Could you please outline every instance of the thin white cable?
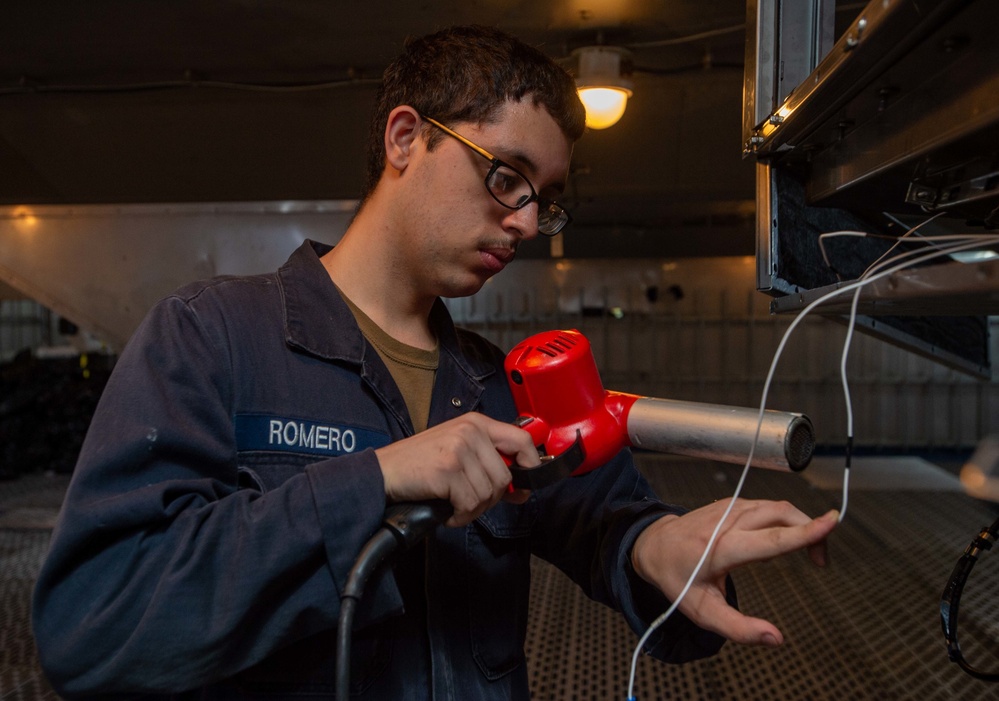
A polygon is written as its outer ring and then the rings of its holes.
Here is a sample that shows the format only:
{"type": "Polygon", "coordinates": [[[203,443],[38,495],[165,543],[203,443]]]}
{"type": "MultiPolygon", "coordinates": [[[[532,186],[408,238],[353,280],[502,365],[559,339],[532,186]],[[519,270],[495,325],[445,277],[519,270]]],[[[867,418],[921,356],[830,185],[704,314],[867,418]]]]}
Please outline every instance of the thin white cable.
{"type": "MultiPolygon", "coordinates": [[[[837,523],[842,523],[845,518],[849,502],[849,482],[852,460],[854,432],[852,402],[847,373],[847,363],[856,321],[860,293],[862,288],[858,286],[853,296],[846,336],[841,357],[840,372],[847,418],[847,437],[845,461],[843,476],[841,506],[837,523]]],[[[900,245],[901,241],[914,233],[920,228],[940,215],[939,214],[920,223],[907,231],[884,253],[859,276],[861,280],[876,272],[881,261],[885,261],[887,256],[900,245]]],[[[819,236],[819,242],[826,265],[833,269],[826,254],[822,239],[837,236],[866,236],[866,232],[848,231],[825,233],[819,236]]],[[[955,240],[955,235],[939,236],[920,236],[917,242],[926,242],[935,247],[939,248],[934,240],[955,240]]],[[[906,256],[908,252],[891,258],[886,261],[897,262],[906,256]]]]}
{"type": "MultiPolygon", "coordinates": [[[[861,279],[878,263],[884,259],[906,238],[918,232],[920,228],[946,213],[940,212],[911,228],[904,234],[898,237],[885,235],[873,234],[869,232],[856,230],[842,230],[820,234],[817,240],[824,263],[832,271],[839,275],[829,258],[824,244],[826,239],[846,236],[851,237],[866,238],[895,239],[894,244],[886,251],[856,279],[861,279]]],[[[940,240],[952,241],[955,236],[965,236],[972,238],[981,234],[946,234],[944,235],[928,236],[918,235],[918,238],[909,242],[928,242],[940,240]]]]}
{"type": "MultiPolygon", "coordinates": [[[[949,238],[956,243],[945,248],[934,246],[936,255],[930,257],[940,257],[954,253],[973,249],[985,245],[993,245],[999,242],[999,235],[995,234],[984,235],[978,234],[955,234],[948,237],[933,237],[940,240],[949,238]]],[[[871,265],[864,275],[872,275],[884,267],[902,259],[921,254],[925,254],[925,249],[904,252],[899,254],[891,259],[881,262],[877,262],[871,265]]],[[[912,266],[926,261],[922,257],[910,262],[912,266]]]]}
{"type": "Polygon", "coordinates": [[[842,230],[833,232],[827,232],[819,235],[817,241],[825,265],[837,276],[837,280],[841,280],[839,273],[832,264],[829,258],[824,244],[826,238],[849,236],[850,237],[869,238],[868,232],[852,230],[842,230]]]}
{"type": "MultiPolygon", "coordinates": [[[[711,535],[701,556],[683,588],[669,608],[652,623],[637,643],[632,658],[627,701],[635,701],[634,686],[638,658],[646,641],[675,611],[686,595],[704,564],[745,483],[761,430],[768,392],[780,357],[792,332],[803,319],[817,307],[836,296],[856,290],[855,301],[859,300],[859,292],[861,288],[877,280],[914,265],[957,252],[974,248],[983,244],[999,243],[999,236],[986,236],[927,253],[920,257],[899,264],[880,272],[869,270],[865,273],[866,277],[844,285],[821,296],[806,306],[795,318],[786,330],[775,352],[764,384],[754,439],[734,493],[711,535]]],[[[848,485],[847,472],[844,476],[844,496],[848,485]]],[[[855,314],[851,312],[851,323],[855,322],[855,314]]],[[[900,254],[897,258],[906,258],[908,254],[900,254]]],[[[958,236],[954,237],[963,240],[968,237],[958,236]]],[[[894,258],[883,264],[892,262],[894,258]]]]}
{"type": "MultiPolygon", "coordinates": [[[[854,435],[852,401],[850,393],[846,365],[855,327],[860,293],[862,288],[858,287],[854,294],[852,301],[847,333],[842,352],[840,370],[847,417],[847,445],[846,462],[843,476],[842,503],[838,520],[840,524],[844,519],[848,508],[849,482],[852,458],[852,444],[854,435]]],[[[939,214],[910,229],[887,251],[866,269],[859,279],[864,279],[886,265],[898,262],[913,252],[906,252],[886,260],[885,257],[905,238],[916,232],[920,227],[936,218],[939,214]]],[[[942,248],[936,241],[961,241],[981,243],[983,238],[996,238],[977,234],[955,235],[919,236],[916,242],[926,242],[941,251],[941,255],[949,255],[950,251],[942,248]]],[[[819,236],[855,235],[859,232],[833,232],[819,236]]]]}
{"type": "Polygon", "coordinates": [[[855,327],[859,298],[862,287],[858,286],[854,293],[849,320],[840,363],[841,383],[843,388],[847,417],[847,443],[846,464],[844,469],[842,497],[838,523],[843,521],[848,507],[849,485],[849,479],[852,457],[852,443],[854,434],[852,402],[847,375],[847,361],[855,327]]]}
{"type": "Polygon", "coordinates": [[[764,385],[758,418],[757,426],[747,459],[734,493],[711,535],[700,558],[682,590],[668,609],[651,624],[639,641],[633,654],[628,694],[628,700],[634,700],[633,691],[638,657],[646,641],[657,628],[671,616],[687,594],[708,556],[724,523],[732,510],[746,480],[761,429],[769,388],[780,356],[792,332],[797,325],[814,307],[832,297],[842,293],[848,288],[841,288],[821,297],[803,310],[792,322],[784,334],[773,357],[764,385]]]}
{"type": "MultiPolygon", "coordinates": [[[[859,279],[863,279],[869,274],[877,270],[882,261],[891,260],[896,260],[896,258],[888,258],[889,254],[899,246],[903,240],[914,234],[925,225],[942,216],[946,212],[944,210],[921,222],[911,228],[904,234],[886,251],[859,276],[859,279]]],[[[920,235],[918,240],[925,241],[935,240],[935,237],[927,237],[920,235]]]]}

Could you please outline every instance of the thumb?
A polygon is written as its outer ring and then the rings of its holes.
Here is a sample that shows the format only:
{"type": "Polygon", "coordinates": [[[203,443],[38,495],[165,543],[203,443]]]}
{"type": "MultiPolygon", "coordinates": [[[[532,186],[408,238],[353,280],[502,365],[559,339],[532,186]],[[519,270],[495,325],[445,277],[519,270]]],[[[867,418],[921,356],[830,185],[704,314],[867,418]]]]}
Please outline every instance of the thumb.
{"type": "MultiPolygon", "coordinates": [[[[784,639],[780,630],[769,621],[744,614],[733,607],[719,594],[704,597],[694,611],[683,611],[697,625],[718,634],[727,639],[740,644],[776,647],[784,643],[784,639]]],[[[681,610],[685,609],[681,604],[681,610]]]]}

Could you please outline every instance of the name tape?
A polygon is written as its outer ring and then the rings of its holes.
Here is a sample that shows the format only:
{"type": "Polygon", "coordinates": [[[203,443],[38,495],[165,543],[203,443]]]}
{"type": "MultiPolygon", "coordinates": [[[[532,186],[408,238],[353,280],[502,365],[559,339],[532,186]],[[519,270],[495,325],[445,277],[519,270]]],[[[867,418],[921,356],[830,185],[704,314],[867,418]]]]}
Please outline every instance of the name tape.
{"type": "Polygon", "coordinates": [[[330,456],[345,455],[371,448],[383,447],[391,441],[388,434],[364,428],[344,425],[336,425],[301,419],[252,414],[235,416],[235,428],[238,451],[268,451],[291,452],[330,456]]]}

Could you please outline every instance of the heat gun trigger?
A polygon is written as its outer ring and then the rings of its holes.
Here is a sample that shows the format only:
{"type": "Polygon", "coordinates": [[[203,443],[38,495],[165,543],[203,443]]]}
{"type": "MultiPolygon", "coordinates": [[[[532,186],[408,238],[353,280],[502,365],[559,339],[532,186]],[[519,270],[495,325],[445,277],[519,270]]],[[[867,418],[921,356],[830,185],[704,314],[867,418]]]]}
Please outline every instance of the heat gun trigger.
{"type": "MultiPolygon", "coordinates": [[[[585,451],[580,433],[577,429],[575,441],[570,447],[558,455],[541,454],[540,458],[541,462],[538,466],[527,468],[514,464],[508,465],[513,477],[507,491],[512,492],[517,489],[536,490],[553,484],[569,476],[579,468],[585,462],[585,451]]],[[[533,417],[525,416],[520,416],[513,423],[519,427],[523,428],[533,421],[533,417]]],[[[543,446],[539,446],[539,452],[544,453],[543,446]]]]}

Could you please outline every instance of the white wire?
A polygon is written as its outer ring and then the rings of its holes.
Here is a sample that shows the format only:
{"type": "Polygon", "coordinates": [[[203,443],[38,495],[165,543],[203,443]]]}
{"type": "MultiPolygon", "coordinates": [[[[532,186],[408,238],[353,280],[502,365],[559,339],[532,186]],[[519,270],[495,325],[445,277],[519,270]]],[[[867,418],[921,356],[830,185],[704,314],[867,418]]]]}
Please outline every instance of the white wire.
{"type": "MultiPolygon", "coordinates": [[[[888,257],[891,252],[901,244],[902,240],[917,232],[924,226],[943,215],[947,211],[943,210],[923,221],[911,228],[902,236],[858,277],[862,279],[879,268],[879,265],[888,257]]],[[[920,234],[918,240],[925,241],[937,240],[937,237],[927,237],[920,234]]],[[[897,260],[897,258],[887,259],[890,260],[897,260]]]]}
{"type": "MultiPolygon", "coordinates": [[[[646,641],[674,612],[685,597],[704,564],[745,483],[761,430],[769,389],[780,357],[792,332],[803,319],[817,307],[836,296],[851,291],[856,291],[851,309],[850,326],[846,342],[848,348],[855,322],[860,290],[867,285],[904,269],[942,256],[988,244],[999,243],[999,235],[975,236],[969,241],[968,236],[954,235],[950,239],[964,242],[932,251],[879,272],[873,270],[881,261],[876,261],[864,274],[862,278],[826,293],[807,305],[795,318],[786,330],[775,352],[764,383],[754,439],[734,493],[711,535],[700,558],[681,591],[668,609],[652,623],[637,643],[633,654],[628,689],[628,700],[632,701],[636,698],[633,694],[638,658],[646,641]]],[[[848,470],[844,474],[844,499],[840,519],[845,511],[848,485],[848,470]]],[[[846,349],[841,364],[842,379],[848,396],[845,371],[846,355],[846,349]]],[[[909,256],[909,251],[882,263],[879,268],[909,256]]],[[[849,428],[852,436],[852,409],[848,409],[849,428]]]]}
{"type": "MultiPolygon", "coordinates": [[[[913,249],[896,254],[891,258],[883,261],[879,259],[870,265],[858,279],[862,279],[876,272],[886,265],[897,263],[902,260],[908,258],[913,258],[925,254],[926,249],[913,249]]],[[[963,240],[974,243],[971,247],[975,247],[981,243],[981,238],[979,237],[957,235],[952,237],[956,240],[963,240]]],[[[941,249],[940,247],[935,245],[936,250],[941,252],[941,255],[946,255],[950,253],[950,248],[941,249]]],[[[901,241],[900,239],[890,250],[894,250],[901,241]]],[[[916,239],[910,242],[918,242],[922,239],[916,239]]]]}
{"type": "MultiPolygon", "coordinates": [[[[906,238],[917,233],[919,229],[946,213],[942,211],[912,227],[904,234],[898,237],[875,235],[865,231],[853,230],[842,230],[823,233],[818,236],[818,243],[824,263],[831,271],[836,272],[829,259],[824,243],[824,239],[845,236],[851,237],[868,238],[895,239],[893,245],[886,251],[857,278],[862,280],[870,270],[889,255],[906,238]]],[[[920,234],[915,242],[930,242],[940,240],[953,240],[957,235],[951,234],[931,236],[925,236],[920,234]]],[[[982,235],[966,234],[963,236],[973,237],[982,235]]]]}
{"type": "MultiPolygon", "coordinates": [[[[847,439],[846,458],[843,475],[842,495],[838,523],[842,523],[847,512],[849,501],[849,480],[851,468],[854,432],[852,402],[847,373],[847,363],[855,326],[860,293],[862,288],[858,287],[853,296],[846,336],[841,357],[840,372],[847,418],[847,439]]],[[[865,279],[882,267],[882,261],[888,262],[892,261],[897,262],[907,256],[907,252],[886,260],[887,256],[905,239],[916,232],[923,226],[942,214],[942,212],[920,223],[906,232],[886,251],[860,275],[859,279],[865,279]]],[[[831,266],[821,243],[823,238],[834,236],[866,236],[865,232],[842,231],[819,235],[820,245],[827,266],[831,266]]],[[[939,240],[955,240],[953,234],[944,236],[920,236],[918,242],[931,242],[931,245],[939,249],[938,244],[932,242],[939,240]]]]}
{"type": "Polygon", "coordinates": [[[838,522],[843,522],[848,506],[850,465],[852,453],[852,442],[854,434],[852,403],[847,374],[847,361],[855,327],[859,298],[862,287],[858,286],[854,293],[848,325],[847,333],[844,342],[840,365],[841,381],[843,390],[847,416],[847,458],[843,476],[843,485],[841,505],[838,522]]]}
{"type": "Polygon", "coordinates": [[[686,595],[707,558],[722,527],[740,494],[750,468],[761,428],[769,388],[780,356],[792,332],[799,322],[818,304],[848,289],[842,288],[823,296],[805,308],[792,322],[784,334],[773,357],[764,385],[756,429],[751,447],[744,467],[732,498],[712,533],[700,558],[682,590],[668,609],[650,625],[638,643],[633,654],[629,685],[628,698],[633,699],[634,680],[637,667],[637,660],[642,648],[647,640],[656,629],[671,616],[686,595]]]}
{"type": "MultiPolygon", "coordinates": [[[[831,270],[835,271],[830,261],[824,245],[824,239],[834,237],[840,237],[845,236],[865,238],[869,237],[868,232],[851,230],[841,230],[843,231],[829,232],[820,234],[818,238],[818,243],[823,260],[826,266],[831,270]]],[[[839,279],[838,272],[836,277],[839,279]]]]}
{"type": "MultiPolygon", "coordinates": [[[[854,433],[852,403],[847,374],[847,361],[855,326],[860,293],[862,288],[858,287],[853,295],[847,333],[844,343],[840,366],[841,382],[843,388],[847,418],[847,456],[843,477],[842,500],[838,521],[840,524],[844,519],[848,508],[849,486],[852,452],[852,444],[854,433]]],[[[900,244],[902,240],[917,232],[920,228],[942,214],[942,212],[922,222],[910,229],[890,248],[865,270],[859,279],[865,279],[889,263],[897,263],[914,252],[908,251],[886,260],[886,256],[900,244]]],[[[941,255],[950,254],[940,246],[935,241],[973,241],[977,244],[990,237],[977,234],[955,235],[919,236],[916,242],[926,242],[941,251],[941,255]]],[[[864,232],[842,231],[823,234],[818,238],[834,236],[855,236],[864,232]]],[[[827,264],[829,263],[824,247],[820,246],[827,264]]]]}

